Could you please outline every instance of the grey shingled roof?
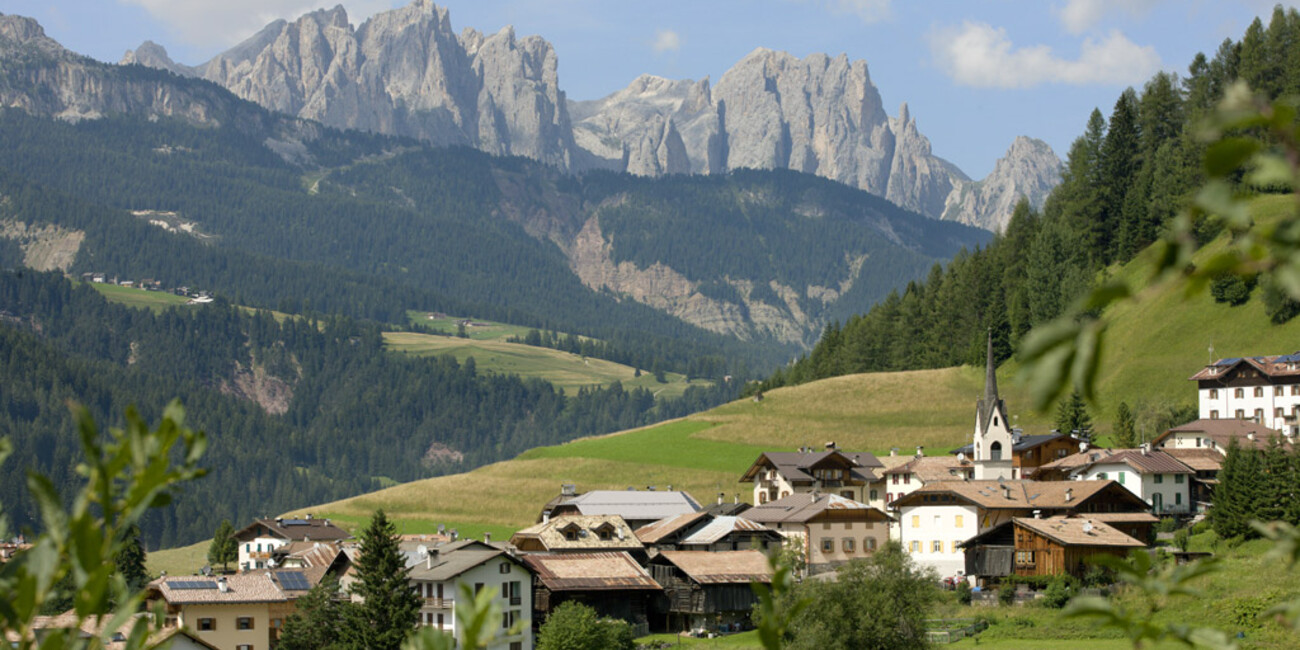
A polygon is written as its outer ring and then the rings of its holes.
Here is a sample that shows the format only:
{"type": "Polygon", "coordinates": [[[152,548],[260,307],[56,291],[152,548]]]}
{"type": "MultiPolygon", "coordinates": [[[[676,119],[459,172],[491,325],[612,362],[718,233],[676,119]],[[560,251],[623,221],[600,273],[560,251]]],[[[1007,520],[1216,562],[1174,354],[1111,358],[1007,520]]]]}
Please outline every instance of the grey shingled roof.
{"type": "Polygon", "coordinates": [[[889,519],[888,515],[871,506],[836,495],[828,494],[795,493],[781,499],[757,506],[740,514],[742,518],[761,523],[782,523],[786,522],[799,523],[807,522],[828,510],[860,511],[865,519],[885,521],[889,519]]]}
{"type": "Polygon", "coordinates": [[[658,520],[684,513],[700,511],[703,507],[684,491],[594,490],[574,498],[556,507],[574,507],[583,515],[619,515],[625,519],[640,520],[658,520]]]}
{"type": "Polygon", "coordinates": [[[451,579],[498,557],[510,558],[504,551],[475,540],[462,540],[429,549],[430,560],[418,560],[408,573],[411,579],[421,580],[442,581],[451,579]]]}

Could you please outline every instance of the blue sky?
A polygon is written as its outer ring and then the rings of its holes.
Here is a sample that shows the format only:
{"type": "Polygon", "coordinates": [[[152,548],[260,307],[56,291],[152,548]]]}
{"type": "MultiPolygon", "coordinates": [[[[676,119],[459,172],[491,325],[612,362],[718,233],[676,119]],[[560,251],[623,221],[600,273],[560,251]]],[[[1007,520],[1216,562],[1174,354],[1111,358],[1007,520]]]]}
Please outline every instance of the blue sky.
{"type": "MultiPolygon", "coordinates": [[[[891,116],[904,101],[938,154],[978,179],[987,173],[1017,134],[1042,138],[1063,157],[1094,106],[1108,113],[1120,91],[1131,84],[1138,87],[1158,69],[1183,72],[1197,50],[1211,54],[1224,37],[1238,38],[1255,15],[1268,17],[1274,3],[1261,0],[1046,0],[1031,1],[885,0],[659,0],[653,3],[600,0],[445,0],[454,27],[493,32],[512,24],[519,35],[538,34],[550,41],[558,52],[560,84],[571,99],[594,99],[618,90],[644,72],[672,78],[718,78],[738,60],[758,46],[787,51],[799,57],[818,52],[865,60],[891,116]]],[[[242,40],[274,18],[291,18],[312,9],[340,3],[308,0],[0,0],[0,11],[37,17],[50,35],[74,51],[113,62],[148,38],[164,45],[175,60],[193,65],[242,40]]],[[[353,24],[407,0],[344,0],[353,24]]]]}

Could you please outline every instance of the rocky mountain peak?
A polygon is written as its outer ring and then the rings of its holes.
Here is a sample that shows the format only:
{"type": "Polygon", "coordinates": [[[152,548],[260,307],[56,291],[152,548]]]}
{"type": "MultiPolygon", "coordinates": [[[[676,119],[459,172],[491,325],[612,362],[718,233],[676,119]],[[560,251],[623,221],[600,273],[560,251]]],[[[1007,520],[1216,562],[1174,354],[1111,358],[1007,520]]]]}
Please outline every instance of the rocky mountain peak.
{"type": "Polygon", "coordinates": [[[0,14],[0,55],[7,57],[30,55],[64,58],[74,56],[56,41],[48,37],[39,23],[35,20],[24,16],[0,14]]]}
{"type": "Polygon", "coordinates": [[[1005,155],[997,161],[993,171],[981,181],[958,184],[946,201],[943,217],[995,231],[1004,229],[1016,205],[1023,196],[1035,207],[1040,208],[1053,188],[1059,183],[1062,163],[1047,142],[1019,135],[1014,140],[1005,155]]]}

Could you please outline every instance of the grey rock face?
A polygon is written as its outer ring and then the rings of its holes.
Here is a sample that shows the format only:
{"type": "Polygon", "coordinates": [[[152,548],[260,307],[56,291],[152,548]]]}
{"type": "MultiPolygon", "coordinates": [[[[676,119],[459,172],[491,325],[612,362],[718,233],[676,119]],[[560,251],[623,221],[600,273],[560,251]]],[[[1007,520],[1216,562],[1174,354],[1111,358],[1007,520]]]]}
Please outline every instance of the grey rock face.
{"type": "Polygon", "coordinates": [[[569,168],[573,146],[564,97],[558,86],[557,59],[549,43],[535,36],[517,40],[511,27],[488,37],[468,29],[461,38],[453,32],[448,12],[425,0],[418,0],[409,6],[377,14],[354,30],[343,7],[309,13],[292,22],[276,21],[243,43],[194,68],[177,65],[150,43],[126,55],[123,60],[198,76],[225,86],[237,95],[271,109],[331,125],[415,137],[442,145],[469,145],[500,155],[522,155],[569,168]]]}
{"type": "Polygon", "coordinates": [[[1048,144],[1040,140],[1021,136],[1015,139],[1004,157],[998,160],[993,171],[984,180],[958,183],[946,200],[942,217],[997,232],[1004,229],[1021,197],[1025,197],[1034,208],[1041,208],[1051,190],[1060,182],[1062,163],[1048,144]]]}

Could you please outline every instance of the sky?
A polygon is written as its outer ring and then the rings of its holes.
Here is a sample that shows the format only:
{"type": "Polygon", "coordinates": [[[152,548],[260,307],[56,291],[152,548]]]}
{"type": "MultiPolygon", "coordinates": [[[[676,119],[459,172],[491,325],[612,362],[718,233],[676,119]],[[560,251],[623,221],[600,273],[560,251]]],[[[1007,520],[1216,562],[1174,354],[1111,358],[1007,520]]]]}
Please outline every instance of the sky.
{"type": "MultiPolygon", "coordinates": [[[[511,24],[519,36],[537,34],[551,42],[558,54],[560,87],[573,100],[595,99],[617,91],[645,72],[674,79],[718,79],[736,62],[758,47],[785,51],[801,58],[817,52],[865,60],[888,112],[895,116],[904,101],[936,154],[951,161],[973,178],[984,177],[1019,134],[1043,139],[1063,158],[1095,107],[1108,114],[1125,86],[1138,88],[1158,70],[1183,73],[1198,50],[1210,56],[1225,38],[1238,39],[1256,15],[1267,21],[1275,2],[1260,0],[659,0],[652,2],[596,0],[443,0],[456,31],[468,27],[491,34],[511,24]]],[[[0,0],[0,13],[31,16],[68,49],[112,63],[147,39],[163,45],[174,60],[193,66],[248,37],[275,18],[292,19],[309,10],[341,4],[333,0],[0,0]]],[[[411,0],[342,0],[354,27],[376,12],[406,4],[411,0]]]]}

